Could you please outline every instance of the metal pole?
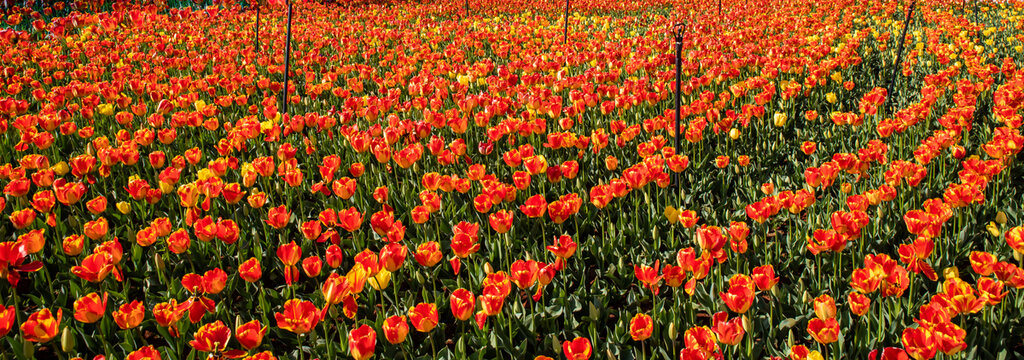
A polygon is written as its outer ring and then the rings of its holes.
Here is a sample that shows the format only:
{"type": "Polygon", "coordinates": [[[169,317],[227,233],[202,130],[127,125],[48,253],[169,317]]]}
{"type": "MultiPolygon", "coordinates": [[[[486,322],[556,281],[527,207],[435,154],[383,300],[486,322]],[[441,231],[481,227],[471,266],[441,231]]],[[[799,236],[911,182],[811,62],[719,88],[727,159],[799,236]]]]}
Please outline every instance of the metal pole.
{"type": "MultiPolygon", "coordinates": [[[[893,87],[900,69],[902,62],[902,55],[905,43],[905,39],[910,21],[912,17],[913,11],[916,4],[916,0],[913,0],[909,6],[905,20],[903,29],[901,33],[900,40],[897,50],[897,57],[896,61],[893,65],[893,69],[889,84],[887,87],[887,94],[891,99],[895,100],[895,97],[893,93],[893,87]]],[[[891,107],[895,101],[888,101],[889,107],[891,107]]]]}
{"type": "Polygon", "coordinates": [[[284,100],[283,105],[283,113],[288,116],[288,84],[289,80],[290,58],[291,27],[292,21],[292,4],[290,0],[287,5],[287,20],[286,33],[285,56],[285,75],[283,96],[284,100]]]}
{"type": "Polygon", "coordinates": [[[568,21],[569,12],[570,4],[569,0],[566,0],[566,7],[564,21],[564,27],[565,25],[564,32],[563,43],[567,43],[568,21]]]}
{"type": "MultiPolygon", "coordinates": [[[[681,145],[681,81],[682,77],[681,70],[682,44],[683,32],[681,24],[676,24],[672,31],[675,42],[675,70],[676,68],[675,91],[675,147],[674,149],[676,154],[680,153],[681,145]]],[[[680,187],[679,174],[675,172],[676,181],[676,185],[680,187]]]]}

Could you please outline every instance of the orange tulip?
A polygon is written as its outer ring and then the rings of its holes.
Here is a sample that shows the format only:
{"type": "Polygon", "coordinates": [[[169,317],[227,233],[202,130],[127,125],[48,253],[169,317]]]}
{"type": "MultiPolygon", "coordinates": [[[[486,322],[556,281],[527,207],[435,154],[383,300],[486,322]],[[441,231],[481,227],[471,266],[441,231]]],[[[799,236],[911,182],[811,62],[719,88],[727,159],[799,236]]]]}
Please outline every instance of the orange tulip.
{"type": "Polygon", "coordinates": [[[871,300],[866,296],[858,292],[851,292],[848,296],[848,301],[851,312],[858,316],[862,316],[867,313],[870,308],[871,300]]]}
{"type": "Polygon", "coordinates": [[[132,352],[128,354],[126,360],[161,360],[161,354],[154,346],[150,345],[141,348],[132,352]]]}
{"type": "Polygon", "coordinates": [[[442,259],[443,255],[440,250],[440,246],[437,242],[429,241],[418,246],[413,258],[422,266],[427,267],[431,267],[437,264],[442,259]]]}
{"type": "Polygon", "coordinates": [[[409,249],[404,245],[397,243],[389,243],[381,249],[379,257],[381,265],[383,268],[390,272],[394,272],[400,268],[404,262],[409,249]]]}
{"type": "Polygon", "coordinates": [[[577,337],[571,341],[565,340],[562,345],[563,353],[568,360],[588,360],[592,355],[592,348],[589,339],[581,337],[577,337]]]}
{"type": "Polygon", "coordinates": [[[298,334],[305,334],[311,331],[318,324],[321,319],[321,313],[312,302],[295,299],[290,299],[283,306],[283,312],[275,313],[275,318],[280,329],[292,332],[298,334]]]}
{"type": "Polygon", "coordinates": [[[267,333],[268,327],[261,325],[258,320],[253,320],[238,326],[235,330],[236,338],[243,348],[250,350],[260,346],[264,337],[267,333]]]}
{"type": "Polygon", "coordinates": [[[365,324],[357,328],[350,331],[348,336],[349,342],[349,347],[350,355],[356,360],[366,360],[373,356],[376,344],[376,333],[373,328],[365,324]]]}
{"type": "Polygon", "coordinates": [[[450,307],[454,317],[460,320],[465,321],[472,317],[475,309],[475,298],[473,293],[465,289],[460,288],[453,291],[450,297],[450,307]]]}
{"type": "Polygon", "coordinates": [[[938,350],[937,346],[935,346],[934,340],[932,334],[927,329],[919,328],[908,328],[904,329],[901,337],[902,343],[908,355],[918,360],[929,359],[934,357],[938,350]]]}
{"type": "Polygon", "coordinates": [[[306,258],[302,261],[302,265],[303,273],[308,277],[313,278],[319,276],[322,266],[322,260],[317,256],[311,256],[306,258]]]}
{"type": "Polygon", "coordinates": [[[816,318],[809,321],[807,327],[807,331],[818,343],[827,345],[833,342],[837,341],[840,330],[838,323],[834,318],[829,318],[824,320],[819,318],[816,318]]]}
{"type": "Polygon", "coordinates": [[[387,317],[382,325],[383,332],[387,341],[392,344],[399,344],[405,341],[409,332],[409,327],[405,316],[396,316],[387,317]]]}
{"type": "Polygon", "coordinates": [[[222,321],[218,320],[216,322],[205,324],[198,329],[194,335],[194,339],[188,343],[197,351],[212,353],[220,353],[224,351],[231,336],[231,331],[222,321]]]}
{"type": "Polygon", "coordinates": [[[262,276],[262,272],[259,260],[255,258],[251,258],[239,265],[238,269],[239,275],[244,281],[252,283],[259,280],[262,276]]]}
{"type": "Polygon", "coordinates": [[[268,217],[265,222],[276,229],[281,229],[288,225],[291,215],[291,213],[285,205],[280,205],[280,206],[273,208],[268,211],[268,217]]]}
{"type": "Polygon", "coordinates": [[[652,291],[653,295],[657,296],[659,292],[659,288],[662,277],[658,275],[660,264],[659,266],[659,261],[656,260],[653,268],[648,266],[634,265],[634,270],[636,278],[643,283],[645,287],[652,291]]]}
{"type": "Polygon", "coordinates": [[[835,301],[829,294],[823,294],[813,300],[813,305],[814,311],[817,317],[824,320],[831,319],[835,317],[837,311],[835,301]]]}
{"type": "MultiPolygon", "coordinates": [[[[728,291],[719,293],[720,297],[731,310],[737,313],[744,313],[749,309],[753,302],[754,298],[754,293],[751,282],[750,286],[739,284],[735,284],[730,280],[730,287],[728,291]]],[[[746,277],[743,275],[737,275],[733,278],[740,277],[746,277]]]]}
{"type": "Polygon", "coordinates": [[[435,328],[439,322],[437,308],[436,304],[430,303],[421,303],[410,309],[408,315],[410,321],[418,332],[429,332],[435,328]]]}
{"type": "Polygon", "coordinates": [[[58,333],[58,328],[62,319],[63,309],[58,309],[55,317],[49,309],[42,309],[30,315],[27,320],[22,323],[20,328],[23,334],[23,338],[27,341],[40,343],[44,343],[53,339],[58,333]]]}
{"type": "Polygon", "coordinates": [[[727,312],[722,311],[715,314],[712,319],[712,330],[716,335],[719,342],[728,345],[737,345],[742,341],[745,334],[745,331],[743,327],[743,321],[741,317],[737,317],[730,320],[729,321],[727,312]]]}
{"type": "Polygon", "coordinates": [[[517,260],[510,266],[511,280],[514,283],[521,289],[525,289],[533,285],[537,280],[539,268],[536,261],[530,260],[517,260]]]}
{"type": "Polygon", "coordinates": [[[130,329],[139,326],[144,318],[145,314],[145,309],[142,302],[134,300],[129,303],[123,304],[111,314],[118,326],[122,329],[130,329]]]}
{"type": "Polygon", "coordinates": [[[1024,254],[1024,226],[1019,226],[1008,229],[1004,235],[1004,238],[1006,242],[1012,249],[1018,253],[1024,254]]]}
{"type": "Polygon", "coordinates": [[[36,212],[30,208],[27,208],[14,212],[8,217],[15,229],[23,229],[28,226],[34,221],[36,217],[36,212]]]}
{"type": "Polygon", "coordinates": [[[705,326],[700,327],[693,327],[687,330],[684,334],[684,344],[686,349],[690,349],[699,352],[704,355],[699,358],[707,358],[710,356],[719,352],[719,348],[717,342],[717,338],[714,332],[709,328],[705,326]]]}
{"type": "Polygon", "coordinates": [[[101,299],[100,295],[94,292],[80,298],[74,302],[74,306],[75,312],[74,316],[76,320],[85,323],[93,323],[100,320],[105,314],[107,303],[107,293],[104,293],[101,299]]]}
{"type": "Polygon", "coordinates": [[[761,291],[770,291],[779,281],[774,272],[773,266],[771,264],[755,267],[752,271],[751,277],[757,287],[761,291]]]}
{"type": "Polygon", "coordinates": [[[8,306],[5,308],[0,304],[0,337],[6,336],[10,331],[13,327],[16,320],[16,312],[14,306],[8,306]]]}
{"type": "Polygon", "coordinates": [[[634,341],[643,341],[647,339],[652,335],[653,329],[653,320],[649,315],[638,313],[630,320],[629,325],[630,335],[634,341]]]}
{"type": "Polygon", "coordinates": [[[177,323],[184,315],[186,308],[179,305],[175,299],[170,299],[168,302],[160,303],[155,306],[152,311],[156,321],[160,326],[167,327],[171,336],[178,337],[179,333],[177,323]]]}

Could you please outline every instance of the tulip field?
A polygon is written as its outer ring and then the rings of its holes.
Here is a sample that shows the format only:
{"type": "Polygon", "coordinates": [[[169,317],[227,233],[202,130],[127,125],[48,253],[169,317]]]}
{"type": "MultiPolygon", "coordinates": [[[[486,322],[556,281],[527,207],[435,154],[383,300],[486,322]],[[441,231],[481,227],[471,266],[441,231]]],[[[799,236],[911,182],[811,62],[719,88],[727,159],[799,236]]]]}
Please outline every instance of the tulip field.
{"type": "Polygon", "coordinates": [[[685,0],[253,1],[33,1],[0,8],[0,360],[57,359],[569,359],[1024,359],[1024,135],[1024,3],[1019,0],[762,0],[713,2],[685,0]]]}

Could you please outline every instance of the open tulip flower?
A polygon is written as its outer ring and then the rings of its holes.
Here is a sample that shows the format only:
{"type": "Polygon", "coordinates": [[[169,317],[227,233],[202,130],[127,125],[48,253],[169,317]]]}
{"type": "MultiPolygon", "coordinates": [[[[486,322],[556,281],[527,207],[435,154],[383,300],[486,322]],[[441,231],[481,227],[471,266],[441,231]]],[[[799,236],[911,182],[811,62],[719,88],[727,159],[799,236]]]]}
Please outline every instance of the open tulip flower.
{"type": "Polygon", "coordinates": [[[511,1],[270,0],[66,1],[4,1],[0,17],[0,359],[137,359],[361,359],[832,359],[1024,358],[1024,262],[1024,4],[1020,1],[946,1],[768,0],[711,2],[666,0],[511,1]]]}

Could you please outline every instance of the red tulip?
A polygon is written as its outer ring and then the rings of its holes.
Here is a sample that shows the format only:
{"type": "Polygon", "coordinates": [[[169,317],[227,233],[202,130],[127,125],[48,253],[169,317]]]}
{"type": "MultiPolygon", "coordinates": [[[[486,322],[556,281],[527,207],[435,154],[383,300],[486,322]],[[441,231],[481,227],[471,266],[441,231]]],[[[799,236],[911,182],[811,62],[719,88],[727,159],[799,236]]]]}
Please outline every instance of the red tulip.
{"type": "Polygon", "coordinates": [[[751,277],[757,287],[761,291],[770,291],[779,281],[774,272],[773,266],[769,264],[756,267],[752,270],[751,277]]]}
{"type": "Polygon", "coordinates": [[[472,317],[475,309],[475,298],[472,292],[461,288],[455,290],[450,296],[450,307],[454,317],[460,320],[465,321],[472,317]]]}
{"type": "Polygon", "coordinates": [[[410,309],[408,315],[410,321],[418,332],[429,332],[435,328],[439,322],[437,308],[436,304],[430,303],[421,303],[410,309]]]}
{"type": "Polygon", "coordinates": [[[291,216],[290,212],[285,205],[280,205],[280,206],[270,209],[268,213],[268,217],[265,222],[276,229],[281,229],[287,226],[291,216]]]}
{"type": "Polygon", "coordinates": [[[440,250],[440,246],[437,242],[429,241],[418,246],[414,257],[421,266],[428,267],[432,267],[438,263],[442,259],[443,255],[440,250]]]}
{"type": "Polygon", "coordinates": [[[858,292],[851,292],[848,296],[848,301],[851,312],[858,316],[862,316],[867,313],[870,308],[871,301],[869,298],[858,292]]]}
{"type": "Polygon", "coordinates": [[[6,336],[6,334],[10,332],[16,320],[16,312],[14,306],[8,306],[5,308],[0,304],[0,337],[6,336]]]}
{"type": "Polygon", "coordinates": [[[728,345],[737,345],[742,341],[745,334],[745,330],[743,327],[743,320],[741,317],[737,317],[730,320],[728,318],[728,313],[724,312],[715,313],[712,319],[712,330],[717,336],[719,342],[728,345]]]}
{"type": "Polygon", "coordinates": [[[141,348],[132,352],[128,354],[126,360],[161,360],[161,354],[154,346],[150,345],[141,348]]]}
{"type": "Polygon", "coordinates": [[[349,350],[352,357],[357,360],[364,360],[368,359],[374,355],[374,351],[376,344],[376,333],[373,328],[365,324],[357,328],[350,331],[348,336],[349,342],[349,350]]]}
{"type": "Polygon", "coordinates": [[[105,315],[107,304],[107,293],[104,293],[101,299],[100,295],[94,292],[80,298],[74,302],[74,306],[75,312],[74,316],[76,320],[85,323],[93,323],[100,320],[105,315]]]}
{"type": "Polygon", "coordinates": [[[835,317],[837,311],[834,299],[830,295],[826,294],[823,294],[813,300],[813,305],[814,311],[817,317],[824,320],[831,319],[835,317]]]}
{"type": "Polygon", "coordinates": [[[631,319],[629,323],[630,335],[634,341],[643,341],[647,339],[652,335],[653,329],[653,320],[649,315],[638,313],[631,319]]]}
{"type": "Polygon", "coordinates": [[[382,325],[383,332],[387,341],[392,344],[399,344],[405,341],[409,331],[409,327],[405,316],[396,316],[387,317],[382,325]]]}
{"type": "Polygon", "coordinates": [[[563,352],[568,360],[588,360],[592,355],[592,349],[590,341],[586,338],[578,337],[571,341],[565,340],[562,345],[563,352]]]}
{"type": "Polygon", "coordinates": [[[30,315],[27,320],[22,323],[20,328],[23,334],[24,340],[32,342],[43,343],[50,341],[57,335],[59,326],[62,319],[63,309],[58,309],[55,317],[48,309],[42,309],[30,315]]]}
{"type": "Polygon", "coordinates": [[[252,283],[259,280],[262,275],[262,271],[259,260],[255,258],[251,258],[239,265],[238,269],[239,275],[244,281],[252,283]]]}
{"type": "Polygon", "coordinates": [[[122,329],[129,329],[134,328],[140,325],[145,316],[145,308],[142,302],[134,300],[129,303],[125,303],[112,313],[112,316],[118,326],[122,329]]]}
{"type": "Polygon", "coordinates": [[[222,321],[218,320],[216,322],[205,324],[198,329],[194,336],[194,340],[188,342],[196,351],[214,353],[219,353],[224,351],[231,336],[231,331],[222,321]]]}
{"type": "Polygon", "coordinates": [[[827,345],[838,340],[839,331],[840,333],[838,322],[833,318],[824,319],[816,318],[808,321],[807,331],[818,343],[827,345]]]}
{"type": "Polygon", "coordinates": [[[321,321],[320,311],[312,302],[295,299],[290,299],[283,305],[283,312],[275,313],[275,318],[280,329],[295,333],[300,335],[308,333],[321,321]]]}
{"type": "Polygon", "coordinates": [[[243,348],[250,350],[260,346],[264,337],[267,333],[268,327],[261,325],[258,320],[253,320],[238,326],[235,330],[236,338],[243,348]]]}

